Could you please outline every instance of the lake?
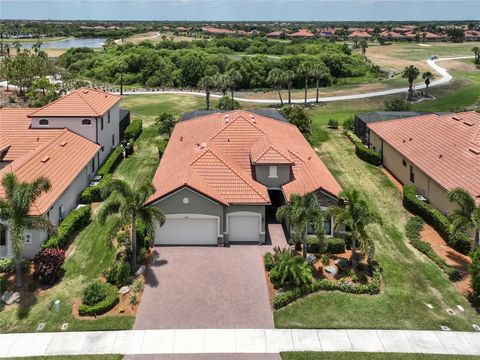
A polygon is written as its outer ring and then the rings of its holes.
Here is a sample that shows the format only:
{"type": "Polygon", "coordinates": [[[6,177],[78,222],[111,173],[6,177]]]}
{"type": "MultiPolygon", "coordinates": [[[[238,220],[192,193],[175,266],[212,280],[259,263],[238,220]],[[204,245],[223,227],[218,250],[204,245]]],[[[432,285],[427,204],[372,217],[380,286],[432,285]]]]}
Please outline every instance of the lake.
{"type": "MultiPolygon", "coordinates": [[[[43,42],[41,48],[44,49],[66,49],[78,47],[97,48],[101,48],[107,39],[104,38],[72,38],[68,39],[55,41],[43,42]]],[[[36,41],[30,42],[22,42],[22,48],[30,49],[36,41]]]]}

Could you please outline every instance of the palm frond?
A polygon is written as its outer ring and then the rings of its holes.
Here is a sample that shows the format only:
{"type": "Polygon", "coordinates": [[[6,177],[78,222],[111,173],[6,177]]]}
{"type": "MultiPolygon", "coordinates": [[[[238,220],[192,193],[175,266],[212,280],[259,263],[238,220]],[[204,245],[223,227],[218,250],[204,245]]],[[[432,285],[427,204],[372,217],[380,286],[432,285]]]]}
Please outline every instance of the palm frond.
{"type": "Polygon", "coordinates": [[[460,209],[463,213],[468,214],[472,213],[476,207],[474,198],[465,190],[461,188],[455,188],[448,193],[448,197],[449,201],[457,203],[460,209]]]}
{"type": "Polygon", "coordinates": [[[6,220],[10,219],[13,215],[13,211],[11,205],[5,200],[1,198],[0,199],[0,219],[5,220],[6,220]]]}
{"type": "Polygon", "coordinates": [[[109,181],[108,181],[103,188],[101,194],[104,199],[108,197],[111,193],[117,192],[121,196],[124,198],[130,198],[132,197],[132,193],[130,188],[128,184],[124,181],[119,179],[113,179],[109,181]]]}
{"type": "Polygon", "coordinates": [[[18,180],[15,174],[11,172],[8,173],[6,173],[2,179],[2,185],[5,190],[6,197],[9,201],[10,200],[14,197],[14,193],[18,183],[18,180]]]}
{"type": "Polygon", "coordinates": [[[34,202],[42,193],[48,192],[51,188],[51,183],[49,179],[46,177],[42,176],[37,178],[32,182],[30,184],[30,202],[34,202]]]}
{"type": "Polygon", "coordinates": [[[42,216],[32,216],[25,219],[25,226],[30,229],[42,230],[46,230],[47,231],[52,235],[56,235],[56,229],[54,225],[46,218],[42,216]]]}
{"type": "Polygon", "coordinates": [[[111,215],[118,213],[122,204],[121,203],[117,198],[110,198],[104,202],[100,208],[97,214],[98,221],[102,224],[105,224],[108,217],[111,215]]]}

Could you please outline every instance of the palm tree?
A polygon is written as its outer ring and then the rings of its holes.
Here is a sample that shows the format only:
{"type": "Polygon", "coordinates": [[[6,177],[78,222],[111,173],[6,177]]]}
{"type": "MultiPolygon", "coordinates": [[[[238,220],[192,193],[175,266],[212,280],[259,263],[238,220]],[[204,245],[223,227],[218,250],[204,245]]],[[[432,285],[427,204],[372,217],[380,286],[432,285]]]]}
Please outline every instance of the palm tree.
{"type": "Polygon", "coordinates": [[[475,64],[479,64],[480,62],[480,47],[476,47],[478,46],[471,48],[472,53],[473,51],[475,56],[474,62],[475,64]]]}
{"type": "Polygon", "coordinates": [[[282,107],[283,105],[283,100],[281,94],[282,85],[284,80],[284,75],[283,71],[278,68],[273,68],[269,73],[267,78],[267,82],[273,86],[273,88],[277,90],[280,100],[282,107]]]}
{"type": "Polygon", "coordinates": [[[413,65],[411,65],[407,67],[406,66],[402,74],[402,77],[407,79],[409,84],[408,97],[409,102],[412,98],[413,90],[413,82],[417,79],[420,74],[419,70],[413,65]]]}
{"type": "Polygon", "coordinates": [[[323,61],[318,61],[313,64],[311,68],[311,73],[312,77],[316,80],[316,103],[320,102],[319,101],[319,87],[320,81],[324,79],[328,79],[330,76],[330,72],[328,68],[323,61]]]}
{"type": "Polygon", "coordinates": [[[280,285],[284,285],[286,281],[292,281],[297,286],[302,286],[311,283],[312,279],[312,269],[304,258],[292,254],[291,250],[286,248],[284,249],[275,248],[275,255],[274,253],[275,264],[270,273],[271,277],[275,278],[280,285]]]}
{"type": "Polygon", "coordinates": [[[229,80],[226,75],[227,74],[217,74],[215,77],[215,87],[221,91],[223,96],[225,96],[229,87],[229,80]]]}
{"type": "Polygon", "coordinates": [[[361,49],[362,57],[366,58],[366,50],[368,47],[368,43],[365,39],[361,39],[358,44],[361,49]]]}
{"type": "Polygon", "coordinates": [[[234,69],[229,69],[225,74],[229,87],[231,91],[231,98],[234,99],[234,92],[236,88],[237,84],[241,82],[243,78],[241,74],[238,70],[234,69]]]}
{"type": "Polygon", "coordinates": [[[290,198],[290,202],[277,209],[276,217],[279,222],[288,221],[289,224],[292,230],[292,234],[294,238],[294,242],[302,242],[303,246],[303,257],[306,258],[307,254],[307,247],[306,243],[307,239],[307,230],[309,225],[312,224],[316,234],[319,238],[323,237],[323,213],[316,196],[314,193],[309,193],[302,196],[293,193],[290,198]]]}
{"type": "Polygon", "coordinates": [[[17,55],[20,54],[22,46],[21,42],[17,40],[12,43],[13,48],[17,51],[16,52],[17,55]]]}
{"type": "Polygon", "coordinates": [[[422,74],[422,80],[423,78],[426,86],[425,92],[426,94],[426,97],[428,97],[428,89],[431,81],[434,77],[434,75],[429,71],[427,71],[422,74]]]}
{"type": "MultiPolygon", "coordinates": [[[[147,231],[153,236],[155,227],[155,220],[162,226],[165,221],[165,215],[157,208],[144,205],[148,198],[156,191],[150,183],[137,186],[131,186],[124,181],[117,179],[113,179],[106,184],[102,190],[102,197],[107,199],[98,213],[98,217],[101,224],[105,224],[108,217],[111,215],[118,217],[115,222],[113,228],[117,228],[122,224],[131,223],[131,268],[134,273],[137,269],[137,259],[136,261],[137,247],[136,228],[137,220],[141,220],[144,224],[147,231]]],[[[115,233],[115,229],[111,229],[110,234],[115,233]]]]}
{"type": "Polygon", "coordinates": [[[13,248],[13,253],[15,261],[16,275],[16,287],[23,287],[22,271],[22,267],[25,233],[25,229],[47,230],[51,233],[55,232],[54,227],[48,219],[42,216],[29,216],[28,213],[33,203],[38,199],[41,194],[49,191],[51,187],[50,181],[45,177],[39,177],[30,182],[20,182],[14,173],[6,173],[2,180],[2,185],[5,191],[5,199],[0,198],[0,219],[6,220],[9,233],[13,248]]]}
{"type": "Polygon", "coordinates": [[[284,82],[287,87],[288,93],[288,103],[290,106],[291,102],[291,88],[296,77],[295,73],[294,72],[290,70],[286,70],[285,72],[284,70],[283,76],[284,82]]]}
{"type": "Polygon", "coordinates": [[[207,75],[200,79],[198,86],[202,88],[205,92],[206,96],[206,109],[209,110],[210,108],[210,97],[211,93],[210,92],[216,85],[216,80],[214,76],[209,76],[207,75]]]}
{"type": "Polygon", "coordinates": [[[327,214],[334,216],[334,225],[337,229],[343,225],[346,227],[347,233],[351,239],[352,261],[352,267],[356,269],[357,263],[357,245],[360,245],[361,252],[368,255],[369,260],[373,260],[374,254],[374,244],[372,240],[367,234],[366,227],[371,224],[382,224],[381,216],[376,212],[370,209],[369,205],[360,195],[357,189],[349,190],[344,190],[338,196],[346,201],[345,206],[333,206],[328,209],[327,214]]]}
{"type": "Polygon", "coordinates": [[[456,202],[458,205],[458,209],[453,210],[449,216],[452,221],[452,229],[454,233],[466,233],[471,230],[475,233],[474,237],[473,250],[480,244],[480,206],[477,206],[474,198],[465,190],[461,188],[455,188],[448,193],[448,199],[452,202],[456,202]]]}
{"type": "Polygon", "coordinates": [[[311,73],[312,68],[312,64],[308,62],[302,62],[299,66],[297,70],[298,75],[304,78],[304,89],[305,95],[304,100],[305,104],[307,103],[307,99],[308,83],[310,76],[311,78],[312,71],[311,73]]]}

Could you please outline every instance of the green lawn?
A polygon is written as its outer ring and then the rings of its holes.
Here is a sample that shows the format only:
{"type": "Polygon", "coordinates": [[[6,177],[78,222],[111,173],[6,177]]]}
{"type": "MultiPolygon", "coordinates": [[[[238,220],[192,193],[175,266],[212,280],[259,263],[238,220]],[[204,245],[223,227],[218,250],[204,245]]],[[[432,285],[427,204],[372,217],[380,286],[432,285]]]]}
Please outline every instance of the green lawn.
{"type": "Polygon", "coordinates": [[[119,360],[123,359],[124,355],[80,355],[76,356],[70,355],[64,355],[62,356],[48,356],[28,357],[10,358],[10,360],[119,360]]]}
{"type": "Polygon", "coordinates": [[[351,359],[360,360],[468,360],[479,359],[479,356],[453,355],[409,354],[391,353],[387,354],[377,353],[364,353],[342,352],[325,352],[321,353],[317,352],[286,352],[281,354],[282,360],[353,360],[351,359]]]}
{"type": "Polygon", "coordinates": [[[325,120],[317,118],[315,126],[329,133],[329,140],[319,144],[319,155],[344,188],[358,187],[371,206],[382,214],[384,226],[372,228],[371,235],[376,244],[377,258],[383,269],[384,290],[380,295],[370,296],[351,295],[338,292],[323,292],[306,297],[274,313],[276,327],[283,328],[376,328],[409,329],[440,329],[440,325],[446,325],[455,330],[472,330],[472,324],[480,322],[480,318],[464,297],[457,292],[453,285],[436,265],[408,245],[405,239],[404,230],[407,214],[403,208],[400,193],[379,169],[360,160],[355,156],[353,146],[339,130],[326,130],[322,124],[325,120]],[[466,309],[465,313],[453,316],[447,315],[446,308],[455,308],[460,304],[466,309]],[[433,311],[427,308],[425,303],[431,303],[434,307],[433,311]]]}

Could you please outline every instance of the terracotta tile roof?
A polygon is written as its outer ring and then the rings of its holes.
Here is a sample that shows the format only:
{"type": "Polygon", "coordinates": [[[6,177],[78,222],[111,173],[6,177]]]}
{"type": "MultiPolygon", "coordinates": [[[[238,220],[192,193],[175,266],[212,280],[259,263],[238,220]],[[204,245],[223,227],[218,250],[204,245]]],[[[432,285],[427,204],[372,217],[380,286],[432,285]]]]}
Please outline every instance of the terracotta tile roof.
{"type": "Polygon", "coordinates": [[[264,136],[251,147],[250,154],[251,163],[254,165],[272,165],[276,164],[280,165],[284,164],[286,165],[293,164],[293,162],[287,151],[280,149],[278,145],[275,148],[270,142],[267,136],[264,136]]]}
{"type": "Polygon", "coordinates": [[[96,117],[104,115],[111,107],[121,100],[120,96],[107,93],[89,88],[80,88],[37,110],[32,112],[29,116],[36,117],[96,117]]]}
{"type": "Polygon", "coordinates": [[[302,29],[298,31],[289,35],[291,37],[314,37],[315,35],[313,33],[306,29],[302,29]]]}
{"type": "Polygon", "coordinates": [[[369,38],[373,37],[366,32],[364,31],[355,31],[348,35],[349,38],[356,38],[354,37],[361,38],[369,38]]]}
{"type": "Polygon", "coordinates": [[[281,31],[273,31],[275,32],[271,32],[266,35],[266,36],[271,37],[277,37],[281,36],[283,32],[281,31]]]}
{"type": "Polygon", "coordinates": [[[443,188],[448,191],[456,187],[461,187],[468,191],[480,203],[480,114],[473,112],[466,112],[457,114],[443,115],[432,114],[371,124],[368,125],[370,129],[443,188]]]}
{"type": "Polygon", "coordinates": [[[244,111],[233,111],[228,113],[216,113],[181,122],[176,125],[153,180],[156,191],[148,202],[153,202],[183,187],[189,187],[224,205],[237,204],[266,204],[270,203],[266,186],[256,181],[251,159],[252,153],[254,158],[293,163],[294,179],[282,187],[288,200],[292,193],[303,194],[321,189],[337,197],[341,189],[337,182],[295,126],[266,117],[244,111]]]}
{"type": "Polygon", "coordinates": [[[30,129],[31,120],[27,116],[36,109],[28,108],[2,108],[0,111],[0,160],[5,161],[12,161],[17,159],[40,147],[62,132],[62,129],[30,129]]]}
{"type": "Polygon", "coordinates": [[[218,28],[210,27],[202,27],[202,31],[206,33],[215,34],[235,34],[235,31],[227,29],[218,28]]]}
{"type": "Polygon", "coordinates": [[[399,33],[392,31],[385,31],[379,34],[382,36],[387,37],[389,37],[395,39],[403,39],[407,37],[399,33]]]}
{"type": "MultiPolygon", "coordinates": [[[[78,176],[81,171],[85,168],[99,150],[100,146],[81,136],[67,130],[60,130],[60,132],[34,151],[15,161],[0,170],[0,180],[7,172],[14,172],[21,181],[31,181],[40,176],[46,176],[51,182],[52,187],[50,191],[40,196],[30,209],[29,215],[42,215],[46,213],[57,200],[78,176]]],[[[3,187],[0,184],[0,198],[5,196],[3,187]]]]}

